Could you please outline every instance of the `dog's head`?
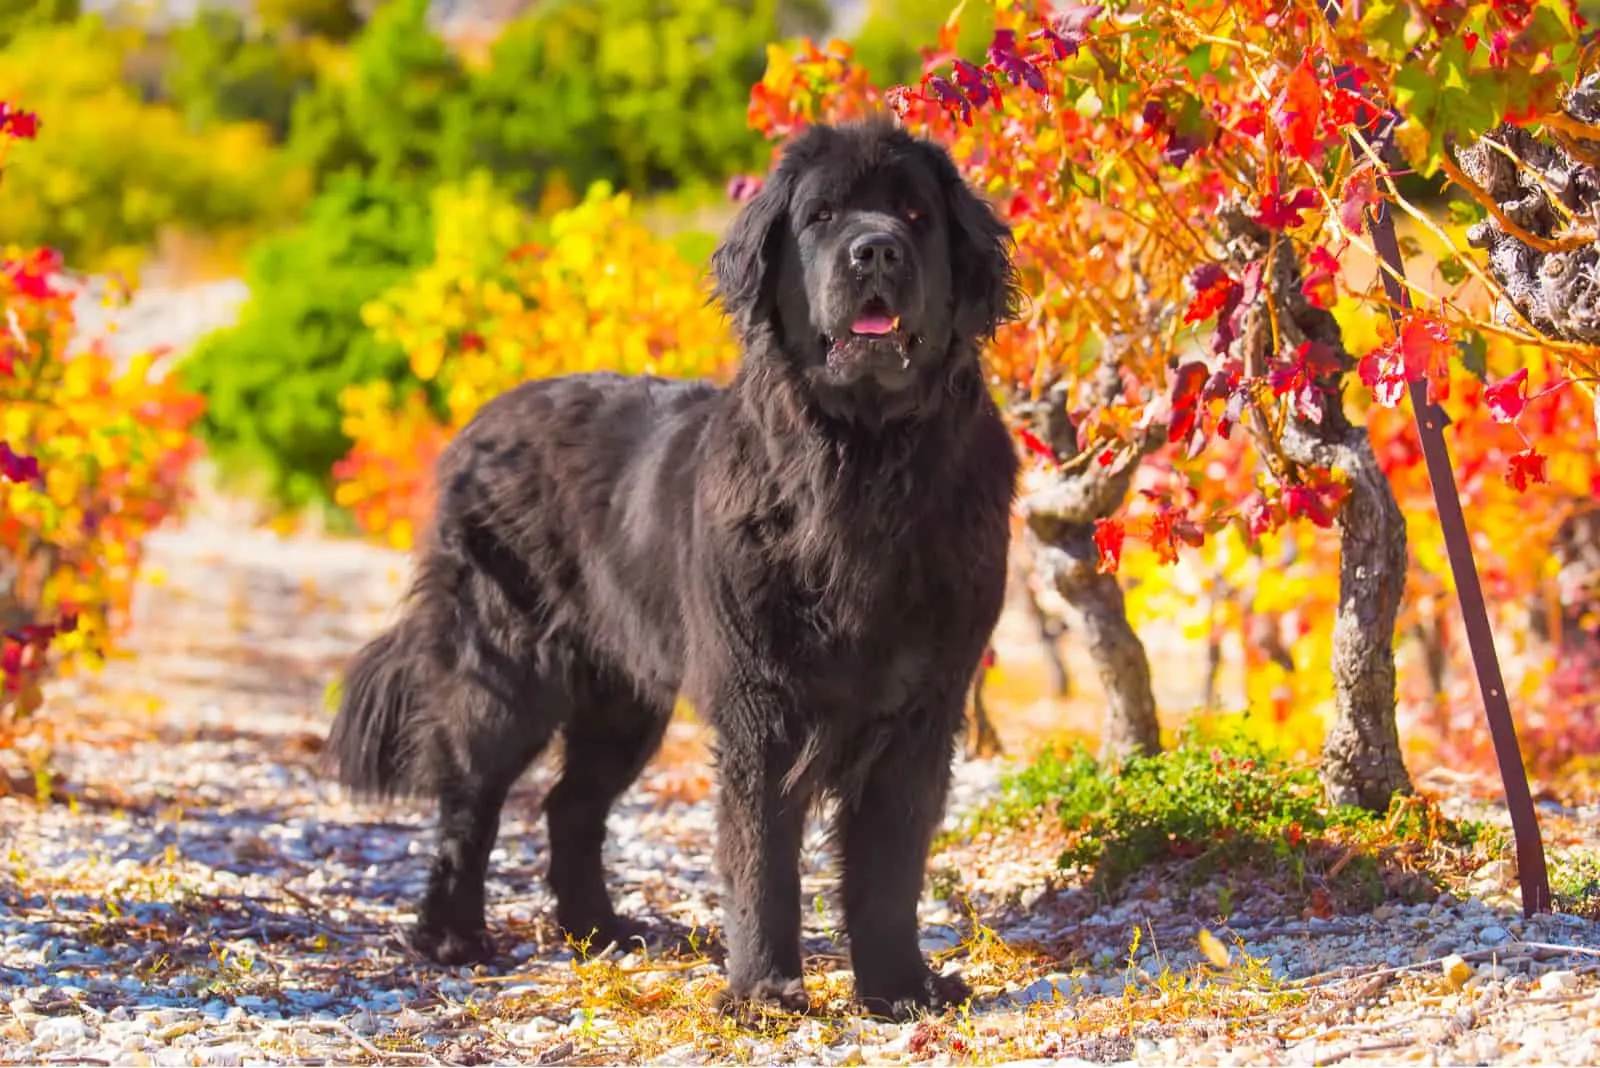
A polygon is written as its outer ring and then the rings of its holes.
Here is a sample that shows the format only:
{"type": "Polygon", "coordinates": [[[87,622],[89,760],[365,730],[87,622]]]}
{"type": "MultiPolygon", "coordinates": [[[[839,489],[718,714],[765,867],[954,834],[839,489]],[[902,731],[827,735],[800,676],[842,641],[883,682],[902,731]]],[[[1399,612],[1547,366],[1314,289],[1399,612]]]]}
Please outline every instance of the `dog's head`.
{"type": "Polygon", "coordinates": [[[717,293],[747,344],[767,330],[776,335],[777,348],[828,407],[873,403],[880,408],[901,408],[949,375],[953,360],[974,360],[977,344],[1015,314],[1018,300],[1009,229],[964,181],[946,151],[879,119],[852,125],[810,127],[786,147],[778,167],[735,220],[712,257],[717,293]]]}

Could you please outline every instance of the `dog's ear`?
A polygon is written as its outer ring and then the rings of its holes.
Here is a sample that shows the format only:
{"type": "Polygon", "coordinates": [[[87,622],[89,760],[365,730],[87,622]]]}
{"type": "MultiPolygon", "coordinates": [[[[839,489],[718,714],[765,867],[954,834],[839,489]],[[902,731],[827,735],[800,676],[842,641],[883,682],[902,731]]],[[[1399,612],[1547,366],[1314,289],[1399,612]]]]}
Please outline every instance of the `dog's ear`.
{"type": "Polygon", "coordinates": [[[743,207],[730,225],[712,254],[711,263],[716,295],[742,335],[773,314],[775,307],[774,276],[783,229],[787,223],[790,178],[781,166],[768,177],[762,188],[743,207]]]}
{"type": "Polygon", "coordinates": [[[1012,232],[987,202],[975,194],[943,147],[924,142],[944,194],[949,225],[955,308],[955,328],[958,335],[980,341],[991,337],[999,326],[1016,318],[1022,307],[1022,294],[1012,255],[1014,244],[1012,232]]]}

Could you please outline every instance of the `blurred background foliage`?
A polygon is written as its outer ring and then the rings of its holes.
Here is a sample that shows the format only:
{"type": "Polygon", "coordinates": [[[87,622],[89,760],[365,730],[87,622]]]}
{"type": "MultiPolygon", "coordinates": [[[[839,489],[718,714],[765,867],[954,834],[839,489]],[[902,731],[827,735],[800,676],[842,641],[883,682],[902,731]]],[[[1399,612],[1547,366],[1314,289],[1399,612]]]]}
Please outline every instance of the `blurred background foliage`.
{"type": "MultiPolygon", "coordinates": [[[[870,0],[850,6],[830,0],[232,0],[168,6],[157,0],[0,0],[0,97],[38,112],[48,134],[8,161],[0,244],[55,247],[72,269],[143,276],[144,287],[239,276],[251,294],[235,325],[204,339],[181,364],[184,380],[209,400],[202,432],[223,474],[244,478],[278,508],[333,507],[332,464],[354,444],[342,428],[338,399],[347,386],[380,382],[446,416],[436,384],[417,380],[402,349],[362,322],[362,307],[434,261],[433,201],[439,189],[471,187],[540,223],[581,204],[592,187],[627,196],[627,218],[666,243],[666,252],[702,272],[715,235],[730,213],[728,179],[763,169],[769,148],[745,120],[749,90],[765,70],[769,44],[833,35],[851,39],[886,77],[915,77],[922,59],[910,42],[930,41],[950,10],[948,0],[870,0]]],[[[979,56],[989,28],[976,18],[963,20],[962,50],[979,56]]]]}

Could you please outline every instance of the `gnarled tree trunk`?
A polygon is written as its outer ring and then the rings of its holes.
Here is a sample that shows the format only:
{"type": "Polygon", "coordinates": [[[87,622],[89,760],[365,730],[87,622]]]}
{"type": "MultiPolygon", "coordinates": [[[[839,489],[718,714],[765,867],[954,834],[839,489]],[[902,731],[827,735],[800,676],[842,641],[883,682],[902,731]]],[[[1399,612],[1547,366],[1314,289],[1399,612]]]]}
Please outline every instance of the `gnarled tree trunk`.
{"type": "Polygon", "coordinates": [[[1491,132],[1472,146],[1455,152],[1465,179],[1496,204],[1499,213],[1468,231],[1469,245],[1486,250],[1490,273],[1505,290],[1506,298],[1536,331],[1551,339],[1600,344],[1600,255],[1595,222],[1600,214],[1600,74],[1591,74],[1569,93],[1563,105],[1566,121],[1553,120],[1546,125],[1553,143],[1540,140],[1528,129],[1506,125],[1491,132]]]}
{"type": "MultiPolygon", "coordinates": [[[[1023,497],[1021,504],[1034,570],[1044,584],[1058,592],[1080,618],[1075,633],[1094,664],[1108,702],[1101,746],[1103,758],[1114,760],[1137,753],[1154,753],[1160,750],[1159,724],[1146,648],[1128,621],[1123,593],[1115,576],[1099,571],[1099,552],[1094,540],[1095,520],[1110,517],[1126,499],[1138,462],[1164,440],[1164,427],[1152,429],[1136,454],[1115,465],[1104,467],[1078,452],[1076,431],[1066,414],[1064,387],[1050,389],[1043,404],[1016,406],[1035,432],[1062,461],[1058,479],[1023,497]]],[[[1113,400],[1120,383],[1113,359],[1106,359],[1094,386],[1113,400]]]]}
{"type": "MultiPolygon", "coordinates": [[[[1396,716],[1395,632],[1408,566],[1405,520],[1389,483],[1378,462],[1365,427],[1352,425],[1343,410],[1342,372],[1324,379],[1319,421],[1308,418],[1297,407],[1275,438],[1259,420],[1250,427],[1262,447],[1295,465],[1342,470],[1349,479],[1349,494],[1336,519],[1340,548],[1340,589],[1333,631],[1332,669],[1335,693],[1335,718],[1323,747],[1321,775],[1330,802],[1383,811],[1395,794],[1414,790],[1401,755],[1396,716]]],[[[1260,372],[1274,353],[1292,353],[1307,340],[1321,343],[1338,355],[1341,368],[1353,365],[1336,321],[1328,311],[1313,306],[1302,293],[1300,266],[1284,246],[1272,253],[1270,235],[1238,204],[1224,211],[1223,218],[1231,234],[1230,254],[1239,264],[1272,260],[1257,305],[1250,310],[1240,344],[1247,374],[1260,372]]]]}

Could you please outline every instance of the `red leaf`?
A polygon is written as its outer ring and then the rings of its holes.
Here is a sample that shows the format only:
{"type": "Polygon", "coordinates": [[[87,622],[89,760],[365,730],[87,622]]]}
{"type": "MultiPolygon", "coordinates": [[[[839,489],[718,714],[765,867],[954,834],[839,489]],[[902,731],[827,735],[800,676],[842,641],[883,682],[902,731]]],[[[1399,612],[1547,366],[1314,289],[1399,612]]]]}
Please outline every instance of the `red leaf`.
{"type": "Polygon", "coordinates": [[[1097,570],[1103,573],[1115,573],[1119,568],[1121,554],[1125,538],[1125,529],[1119,520],[1102,518],[1096,520],[1094,539],[1099,555],[1097,570]]]}
{"type": "Polygon", "coordinates": [[[981,107],[990,102],[998,102],[999,94],[987,72],[964,59],[958,57],[953,60],[953,72],[956,77],[956,83],[974,107],[981,107]]]}
{"type": "Polygon", "coordinates": [[[1492,417],[1496,421],[1502,423],[1515,422],[1522,412],[1527,402],[1525,391],[1528,368],[1523,368],[1507,378],[1485,388],[1484,397],[1492,417]]]}
{"type": "Polygon", "coordinates": [[[1257,539],[1278,526],[1277,520],[1264,495],[1258,492],[1247,500],[1243,508],[1243,513],[1250,536],[1257,539]]]}
{"type": "Polygon", "coordinates": [[[1334,87],[1329,92],[1325,100],[1325,121],[1337,128],[1349,125],[1361,125],[1363,119],[1376,114],[1365,98],[1359,93],[1343,87],[1334,87]]]}
{"type": "Polygon", "coordinates": [[[1286,135],[1288,147],[1293,154],[1303,160],[1314,160],[1321,152],[1321,119],[1323,107],[1322,90],[1308,55],[1291,74],[1277,109],[1277,120],[1286,135]]]}
{"type": "Polygon", "coordinates": [[[1362,359],[1359,370],[1363,382],[1373,388],[1378,401],[1389,408],[1397,405],[1408,384],[1421,380],[1428,383],[1430,396],[1436,401],[1447,397],[1449,357],[1456,351],[1445,324],[1425,313],[1411,312],[1402,323],[1397,336],[1362,359]]]}
{"type": "Polygon", "coordinates": [[[1333,525],[1334,513],[1322,496],[1315,489],[1304,486],[1288,486],[1283,493],[1287,514],[1292,518],[1309,518],[1317,527],[1328,528],[1333,525]]]}
{"type": "Polygon", "coordinates": [[[31,482],[40,476],[40,468],[36,458],[15,452],[8,443],[0,440],[0,478],[9,481],[19,483],[31,482]]]}
{"type": "Polygon", "coordinates": [[[1178,562],[1178,542],[1197,547],[1204,543],[1204,533],[1178,509],[1168,505],[1161,505],[1151,520],[1149,541],[1161,563],[1168,564],[1178,562]]]}
{"type": "Polygon", "coordinates": [[[1057,457],[1049,446],[1025,427],[1017,427],[1016,432],[1018,437],[1031,452],[1053,463],[1057,462],[1057,457]]]}
{"type": "Polygon", "coordinates": [[[40,125],[36,114],[18,109],[0,100],[0,135],[6,135],[23,140],[32,140],[36,137],[40,125]]]}
{"type": "MultiPolygon", "coordinates": [[[[1213,280],[1203,287],[1197,287],[1196,295],[1186,309],[1183,318],[1185,324],[1205,321],[1215,315],[1228,304],[1230,298],[1235,297],[1239,289],[1238,283],[1230,276],[1219,270],[1213,280]]],[[[1193,282],[1201,272],[1197,271],[1191,278],[1193,282]]]]}
{"type": "Polygon", "coordinates": [[[1168,442],[1175,442],[1187,437],[1195,427],[1200,413],[1199,403],[1202,392],[1210,376],[1209,368],[1201,361],[1191,361],[1180,366],[1175,374],[1170,397],[1172,414],[1170,419],[1168,442]]]}
{"type": "Polygon", "coordinates": [[[1359,234],[1363,230],[1365,209],[1376,200],[1378,195],[1375,176],[1371,164],[1363,164],[1355,169],[1346,181],[1339,211],[1341,225],[1348,233],[1359,234]]]}
{"type": "Polygon", "coordinates": [[[1048,86],[1038,69],[1029,59],[1018,53],[1014,30],[1000,29],[995,31],[992,42],[987,52],[988,59],[1003,73],[1013,86],[1023,84],[1041,94],[1048,93],[1048,86]]]}
{"type": "Polygon", "coordinates": [[[1311,269],[1302,281],[1302,293],[1313,306],[1323,309],[1330,309],[1336,301],[1337,295],[1335,280],[1339,270],[1339,263],[1324,246],[1318,245],[1308,254],[1307,261],[1311,269]]]}
{"type": "Polygon", "coordinates": [[[1320,201],[1315,189],[1303,188],[1285,197],[1275,189],[1263,196],[1261,207],[1255,218],[1257,222],[1272,229],[1282,230],[1300,226],[1304,221],[1301,212],[1316,206],[1320,201]]]}
{"type": "Polygon", "coordinates": [[[1530,447],[1511,456],[1505,476],[1506,481],[1520,492],[1525,492],[1530,484],[1542,484],[1546,482],[1546,457],[1530,447]]]}
{"type": "Polygon", "coordinates": [[[959,114],[963,122],[968,126],[972,125],[972,105],[956,86],[942,76],[935,74],[924,77],[924,85],[933,91],[936,102],[947,111],[959,114]]]}

